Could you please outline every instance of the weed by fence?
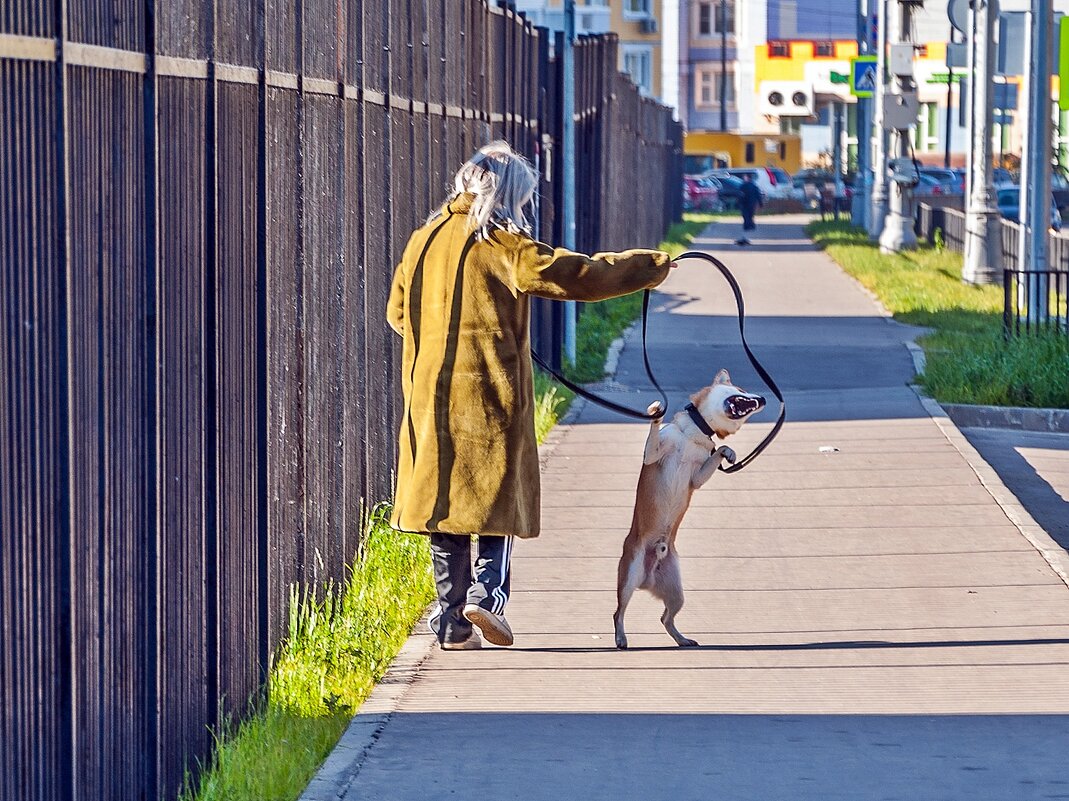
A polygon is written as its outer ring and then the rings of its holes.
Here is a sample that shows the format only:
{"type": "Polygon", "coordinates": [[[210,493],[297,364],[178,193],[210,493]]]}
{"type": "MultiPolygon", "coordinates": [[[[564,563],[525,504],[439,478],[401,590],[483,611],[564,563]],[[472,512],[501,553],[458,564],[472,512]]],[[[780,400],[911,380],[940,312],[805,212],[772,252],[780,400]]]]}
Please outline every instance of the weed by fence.
{"type": "MultiPolygon", "coordinates": [[[[544,239],[557,238],[559,77],[546,37],[513,12],[472,0],[305,0],[301,2],[12,0],[0,20],[0,319],[5,335],[0,357],[0,626],[0,799],[172,798],[186,767],[209,752],[211,724],[246,711],[284,626],[290,587],[339,577],[358,544],[364,502],[389,498],[397,413],[396,348],[381,315],[394,263],[411,231],[443,197],[449,175],[477,145],[505,137],[530,157],[543,175],[539,221],[544,239]]],[[[681,133],[667,110],[644,98],[615,71],[617,44],[612,36],[586,39],[580,49],[580,245],[589,248],[655,244],[680,211],[681,133]]],[[[534,321],[539,348],[554,350],[560,313],[542,303],[534,321]]]]}

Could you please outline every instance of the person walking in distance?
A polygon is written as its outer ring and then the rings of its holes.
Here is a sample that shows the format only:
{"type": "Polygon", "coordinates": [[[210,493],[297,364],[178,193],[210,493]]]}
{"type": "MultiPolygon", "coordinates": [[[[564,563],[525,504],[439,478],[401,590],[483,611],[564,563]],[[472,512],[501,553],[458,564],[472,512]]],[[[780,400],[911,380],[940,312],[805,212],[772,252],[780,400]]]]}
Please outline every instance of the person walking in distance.
{"type": "Polygon", "coordinates": [[[753,177],[749,172],[743,175],[743,183],[740,189],[741,193],[739,205],[743,220],[743,236],[736,240],[736,244],[741,246],[751,244],[745,233],[756,229],[754,218],[756,209],[762,205],[762,199],[760,191],[753,181],[753,177]]]}
{"type": "Polygon", "coordinates": [[[388,323],[403,339],[401,373],[403,400],[392,524],[398,530],[428,534],[439,603],[429,622],[443,650],[481,648],[477,627],[491,644],[510,646],[515,638],[504,614],[511,590],[511,558],[515,539],[539,536],[540,493],[529,326],[529,297],[597,301],[657,286],[666,278],[671,264],[669,255],[652,249],[588,256],[540,243],[531,237],[528,215],[539,177],[529,163],[506,143],[498,140],[480,149],[455,175],[451,197],[410,239],[395,272],[387,312],[388,323]],[[472,537],[478,540],[474,572],[471,563],[472,537]]]}

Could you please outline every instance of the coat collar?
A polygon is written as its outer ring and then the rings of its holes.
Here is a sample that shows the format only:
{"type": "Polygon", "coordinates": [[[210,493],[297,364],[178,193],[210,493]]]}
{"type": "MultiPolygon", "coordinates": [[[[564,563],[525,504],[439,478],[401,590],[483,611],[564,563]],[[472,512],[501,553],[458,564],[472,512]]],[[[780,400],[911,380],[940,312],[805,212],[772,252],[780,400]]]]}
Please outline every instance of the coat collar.
{"type": "Polygon", "coordinates": [[[474,201],[474,195],[469,193],[461,193],[446,203],[444,211],[448,213],[466,214],[470,212],[474,201]]]}

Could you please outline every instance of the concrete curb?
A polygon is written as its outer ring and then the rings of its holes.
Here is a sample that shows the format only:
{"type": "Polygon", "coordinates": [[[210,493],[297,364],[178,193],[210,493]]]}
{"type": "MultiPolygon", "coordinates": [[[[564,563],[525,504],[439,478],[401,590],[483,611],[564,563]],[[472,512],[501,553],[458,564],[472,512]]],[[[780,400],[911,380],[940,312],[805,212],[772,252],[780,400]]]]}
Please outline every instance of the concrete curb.
{"type": "Polygon", "coordinates": [[[423,615],[393,661],[389,669],[357,712],[333,749],[301,795],[298,801],[340,801],[355,780],[369,752],[398,708],[405,694],[415,679],[424,660],[429,656],[436,641],[426,628],[427,616],[423,615]]]}
{"type": "Polygon", "coordinates": [[[1060,409],[1013,407],[1003,407],[957,404],[942,404],[948,415],[958,426],[969,427],[1015,429],[1038,432],[1069,433],[1069,409],[1060,409]]]}
{"type": "Polygon", "coordinates": [[[1022,535],[1040,554],[1062,581],[1069,587],[1069,553],[1050,537],[1002,481],[995,470],[989,465],[956,426],[954,420],[940,404],[923,394],[919,387],[912,386],[923,406],[948,441],[964,458],[983,486],[1022,535]]]}
{"type": "MultiPolygon", "coordinates": [[[[1022,430],[1038,432],[1069,433],[1069,410],[1065,409],[1023,407],[1008,407],[979,405],[942,403],[941,407],[949,418],[960,427],[999,428],[1022,430]]],[[[919,375],[925,371],[926,357],[924,350],[914,342],[908,342],[907,346],[913,359],[915,372],[919,375]]]]}

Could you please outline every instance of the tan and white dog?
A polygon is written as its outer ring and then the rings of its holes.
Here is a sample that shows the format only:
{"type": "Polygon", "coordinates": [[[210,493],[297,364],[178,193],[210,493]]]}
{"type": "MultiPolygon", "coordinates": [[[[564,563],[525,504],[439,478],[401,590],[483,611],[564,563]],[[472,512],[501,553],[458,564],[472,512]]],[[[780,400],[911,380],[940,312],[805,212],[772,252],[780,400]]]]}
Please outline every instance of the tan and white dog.
{"type": "MultiPolygon", "coordinates": [[[[621,649],[628,648],[623,618],[635,589],[646,589],[666,604],[660,621],[679,646],[696,646],[697,642],[680,634],[674,621],[684,602],[679,557],[675,547],[677,531],[689,506],[693,492],[705,484],[725,459],[732,464],[737,459],[732,449],[724,445],[716,447],[713,438],[722,439],[737,432],[750,415],[764,407],[765,399],[733,386],[726,370],[720,370],[711,385],[691,396],[691,404],[675,415],[671,423],[662,426],[659,420],[653,421],[645,446],[631,529],[623,544],[623,552],[619,563],[617,590],[618,604],[614,617],[616,646],[621,649]]],[[[660,403],[656,402],[647,409],[651,415],[660,410],[660,403]]]]}

